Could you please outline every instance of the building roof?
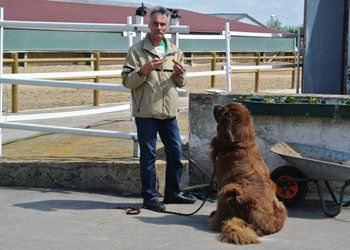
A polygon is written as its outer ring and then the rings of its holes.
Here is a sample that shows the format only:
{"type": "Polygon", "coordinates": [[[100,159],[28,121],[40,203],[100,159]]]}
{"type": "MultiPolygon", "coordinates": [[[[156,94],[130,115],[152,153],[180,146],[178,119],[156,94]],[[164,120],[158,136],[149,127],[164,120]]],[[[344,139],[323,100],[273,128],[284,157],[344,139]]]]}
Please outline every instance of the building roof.
{"type": "MultiPolygon", "coordinates": [[[[137,7],[137,9],[140,5],[140,2],[133,2],[127,1],[129,2],[124,1],[112,0],[47,0],[50,1],[68,2],[72,2],[85,3],[92,4],[109,5],[125,6],[132,7],[137,7]]],[[[152,6],[148,4],[147,4],[147,6],[152,6]]]]}
{"type": "MultiPolygon", "coordinates": [[[[120,6],[100,4],[82,3],[61,1],[35,0],[0,0],[0,7],[4,7],[4,20],[19,21],[64,22],[91,23],[103,23],[126,24],[127,16],[132,16],[135,24],[135,14],[137,8],[133,7],[120,6]]],[[[230,31],[243,32],[266,33],[287,33],[267,28],[238,22],[182,9],[178,9],[181,16],[180,25],[188,25],[190,28],[190,32],[204,32],[217,33],[224,30],[226,21],[230,23],[230,31]]],[[[148,12],[144,20],[144,24],[148,24],[149,7],[145,10],[148,12]]]]}
{"type": "Polygon", "coordinates": [[[226,19],[237,21],[239,22],[241,20],[245,18],[249,19],[258,25],[262,27],[266,27],[266,26],[252,17],[248,14],[244,13],[214,13],[212,14],[207,14],[209,15],[219,17],[226,19]]]}

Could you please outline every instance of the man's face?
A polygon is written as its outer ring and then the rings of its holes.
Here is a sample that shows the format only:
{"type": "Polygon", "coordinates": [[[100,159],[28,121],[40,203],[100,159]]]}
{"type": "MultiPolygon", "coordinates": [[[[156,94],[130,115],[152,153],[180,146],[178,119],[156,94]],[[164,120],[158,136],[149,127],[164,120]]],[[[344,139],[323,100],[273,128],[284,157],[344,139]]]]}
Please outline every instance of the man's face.
{"type": "Polygon", "coordinates": [[[150,31],[150,36],[151,40],[154,45],[160,45],[159,42],[161,42],[168,28],[167,16],[165,15],[158,14],[154,14],[151,19],[149,25],[148,24],[150,31]],[[156,44],[153,43],[158,43],[156,44]]]}

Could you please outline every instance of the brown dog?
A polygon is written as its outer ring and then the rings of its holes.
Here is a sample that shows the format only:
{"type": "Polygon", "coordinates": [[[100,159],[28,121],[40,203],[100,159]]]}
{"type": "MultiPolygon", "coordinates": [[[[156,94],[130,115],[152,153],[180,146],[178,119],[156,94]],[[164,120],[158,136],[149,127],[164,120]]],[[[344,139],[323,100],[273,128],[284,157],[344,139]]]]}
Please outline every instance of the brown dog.
{"type": "Polygon", "coordinates": [[[278,231],[282,228],[287,217],[287,211],[282,202],[278,201],[275,194],[275,184],[271,181],[268,169],[261,156],[259,147],[255,139],[255,134],[253,122],[249,112],[244,106],[239,103],[232,102],[225,106],[216,105],[214,109],[214,115],[217,122],[217,135],[211,140],[211,148],[210,159],[215,170],[215,176],[218,182],[218,202],[216,212],[212,214],[210,221],[211,228],[216,231],[222,231],[219,240],[225,243],[232,243],[240,245],[255,243],[260,243],[258,237],[274,233],[278,231]]]}

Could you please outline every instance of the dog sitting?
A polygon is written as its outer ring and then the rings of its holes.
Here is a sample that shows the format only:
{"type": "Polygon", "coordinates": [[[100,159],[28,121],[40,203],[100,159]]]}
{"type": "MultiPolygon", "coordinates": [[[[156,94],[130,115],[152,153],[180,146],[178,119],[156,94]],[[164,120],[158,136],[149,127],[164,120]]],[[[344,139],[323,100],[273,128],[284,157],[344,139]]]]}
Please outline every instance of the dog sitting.
{"type": "Polygon", "coordinates": [[[254,127],[249,111],[240,103],[232,102],[225,106],[216,105],[214,109],[214,116],[217,123],[217,135],[211,140],[211,146],[212,150],[209,157],[215,172],[215,176],[218,183],[218,199],[217,210],[212,213],[212,217],[209,222],[212,230],[221,232],[220,241],[233,244],[241,245],[245,244],[260,243],[258,237],[274,233],[278,231],[282,228],[287,217],[287,211],[283,203],[277,200],[275,193],[275,184],[271,181],[268,169],[261,156],[259,146],[256,141],[254,127]]]}

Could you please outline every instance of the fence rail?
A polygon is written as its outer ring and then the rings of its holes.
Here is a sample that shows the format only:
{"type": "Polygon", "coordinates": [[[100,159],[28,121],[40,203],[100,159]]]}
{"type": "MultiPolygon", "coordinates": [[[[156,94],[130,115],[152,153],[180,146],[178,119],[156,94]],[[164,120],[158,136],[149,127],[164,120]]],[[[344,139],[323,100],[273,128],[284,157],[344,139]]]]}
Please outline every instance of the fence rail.
{"type": "MultiPolygon", "coordinates": [[[[17,53],[11,53],[11,59],[3,59],[3,63],[11,63],[11,70],[12,74],[18,74],[19,65],[21,63],[43,63],[66,62],[94,62],[94,71],[100,71],[100,62],[115,61],[123,62],[126,58],[116,57],[101,58],[99,52],[95,52],[92,58],[46,58],[24,59],[19,59],[17,53]]],[[[295,73],[296,75],[296,66],[291,64],[290,67],[286,68],[256,69],[232,70],[231,73],[255,73],[255,92],[259,92],[259,85],[260,73],[265,72],[292,71],[291,82],[291,88],[295,88],[296,80],[295,73]]],[[[96,76],[96,72],[92,76],[67,76],[58,78],[48,75],[47,80],[63,80],[67,81],[82,80],[93,80],[95,84],[100,82],[100,79],[107,78],[121,78],[120,73],[113,75],[102,75],[96,76]]],[[[271,59],[277,60],[292,59],[294,65],[295,64],[297,59],[297,54],[293,52],[293,56],[260,56],[260,52],[255,55],[257,56],[251,56],[243,57],[245,56],[230,57],[230,60],[256,60],[256,65],[260,65],[260,61],[271,59]]],[[[211,61],[211,70],[216,72],[216,64],[218,60],[226,60],[226,57],[217,57],[215,52],[211,56],[199,57],[184,57],[185,61],[211,61]]],[[[18,85],[13,83],[11,87],[12,103],[11,109],[12,113],[18,113],[19,109],[18,102],[18,85]]],[[[93,104],[95,106],[99,106],[99,90],[94,89],[93,104]]],[[[211,74],[211,88],[215,88],[216,82],[216,76],[211,74]]],[[[29,74],[23,74],[26,78],[29,74]]],[[[15,77],[20,77],[19,74],[15,77]]],[[[33,76],[31,77],[35,78],[37,77],[33,76]]]]}
{"type": "MultiPolygon", "coordinates": [[[[3,74],[3,64],[7,59],[3,60],[3,31],[5,27],[10,28],[47,29],[61,29],[84,30],[104,31],[108,30],[112,31],[126,31],[128,35],[128,42],[130,47],[132,44],[131,31],[136,31],[136,42],[142,39],[143,32],[149,32],[148,26],[143,24],[143,16],[136,16],[136,24],[131,24],[132,17],[128,17],[127,24],[97,24],[75,23],[60,23],[38,22],[4,21],[4,17],[3,8],[0,8],[0,104],[1,111],[2,107],[2,87],[1,83],[8,83],[13,84],[13,92],[18,87],[17,84],[30,84],[43,86],[68,87],[76,87],[84,89],[94,89],[94,105],[98,105],[98,89],[106,89],[116,91],[120,91],[118,86],[110,84],[99,84],[100,77],[109,75],[110,76],[114,75],[115,71],[109,71],[108,73],[100,75],[100,63],[101,59],[99,53],[95,53],[93,59],[85,58],[81,61],[94,61],[94,84],[79,82],[67,82],[48,80],[33,80],[33,74],[26,74],[27,78],[22,78],[16,72],[12,72],[15,77],[10,77],[3,74]]],[[[134,133],[130,133],[115,131],[92,131],[88,130],[80,131],[79,129],[50,126],[32,125],[20,123],[13,123],[4,121],[0,116],[0,128],[11,128],[27,130],[33,130],[62,133],[79,134],[83,134],[95,136],[104,136],[120,138],[124,136],[124,133],[134,141],[134,156],[138,156],[137,147],[137,139],[134,133]]],[[[189,77],[209,75],[215,80],[215,75],[226,75],[227,83],[227,91],[231,91],[231,74],[232,72],[230,62],[230,44],[231,34],[228,21],[225,25],[225,32],[216,39],[225,39],[226,45],[225,51],[226,53],[226,70],[216,71],[213,66],[211,72],[196,72],[188,73],[189,77]]],[[[179,26],[178,18],[172,18],[168,31],[171,35],[171,41],[178,46],[179,33],[189,33],[189,26],[179,26]]],[[[13,55],[10,62],[12,65],[12,71],[18,70],[18,62],[38,62],[38,59],[18,59],[18,56],[13,55]]],[[[245,35],[262,36],[276,36],[283,37],[283,34],[251,34],[245,33],[245,35]]],[[[92,77],[86,72],[79,72],[80,74],[76,77],[92,77]]],[[[73,76],[69,73],[62,73],[58,76],[61,79],[68,75],[73,76]]],[[[261,59],[260,54],[257,54],[256,64],[259,65],[261,59]]],[[[0,155],[2,147],[2,133],[0,133],[0,155]]],[[[260,70],[260,66],[255,66],[257,71],[256,76],[259,76],[260,70]]],[[[216,64],[216,57],[213,53],[212,61],[216,64]]],[[[290,64],[294,66],[284,65],[283,68],[294,67],[295,64],[290,64]]],[[[203,36],[197,36],[197,39],[208,39],[203,36]]],[[[37,77],[43,79],[43,74],[37,74],[37,77]]],[[[237,36],[244,35],[233,32],[237,36]]],[[[56,59],[51,59],[52,62],[58,60],[56,59]]],[[[75,60],[81,60],[81,58],[75,58],[75,60]]],[[[113,60],[113,58],[108,58],[108,60],[113,60]]],[[[49,62],[46,58],[44,62],[49,62]]],[[[298,66],[300,61],[298,57],[298,66]]],[[[136,131],[134,123],[134,132],[136,131]]],[[[232,67],[233,71],[236,70],[232,67]]]]}

